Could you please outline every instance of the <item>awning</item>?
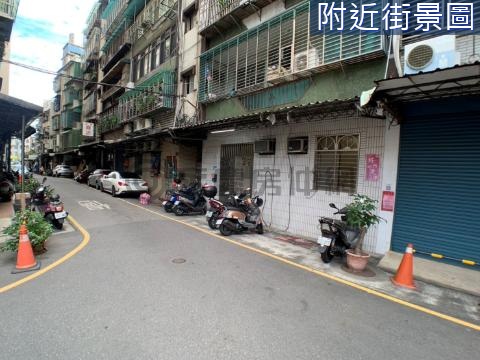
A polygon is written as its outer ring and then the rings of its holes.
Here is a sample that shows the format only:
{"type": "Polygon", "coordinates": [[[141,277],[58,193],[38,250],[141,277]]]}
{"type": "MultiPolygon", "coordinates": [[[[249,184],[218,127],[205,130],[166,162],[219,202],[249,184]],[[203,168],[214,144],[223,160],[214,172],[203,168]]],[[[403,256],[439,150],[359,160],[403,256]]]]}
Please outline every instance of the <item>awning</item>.
{"type": "MultiPolygon", "coordinates": [[[[13,136],[21,136],[22,118],[23,116],[25,119],[25,125],[33,118],[42,112],[42,107],[36,105],[4,94],[0,94],[0,140],[5,140],[13,136]]],[[[36,131],[31,127],[26,125],[25,137],[32,135],[36,131]]]]}
{"type": "Polygon", "coordinates": [[[463,65],[445,69],[439,69],[429,72],[414,74],[391,79],[380,80],[375,82],[377,86],[371,100],[380,100],[385,99],[390,103],[397,103],[416,102],[426,100],[431,100],[457,96],[473,96],[480,95],[480,63],[476,63],[463,65]]]}

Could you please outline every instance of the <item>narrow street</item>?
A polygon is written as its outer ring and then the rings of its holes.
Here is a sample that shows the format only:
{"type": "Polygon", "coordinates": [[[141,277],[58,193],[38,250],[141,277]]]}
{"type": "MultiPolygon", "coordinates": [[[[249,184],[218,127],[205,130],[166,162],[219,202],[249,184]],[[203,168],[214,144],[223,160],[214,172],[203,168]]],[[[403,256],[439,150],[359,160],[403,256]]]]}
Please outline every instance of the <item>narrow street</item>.
{"type": "Polygon", "coordinates": [[[91,234],[91,241],[81,252],[63,264],[34,280],[1,295],[0,306],[2,348],[0,359],[38,358],[43,359],[342,359],[436,359],[477,358],[480,350],[480,339],[476,332],[335,283],[246,250],[150,213],[108,195],[66,179],[48,178],[49,182],[62,197],[69,212],[91,234]],[[96,201],[107,206],[90,211],[82,201],[96,201]]]}

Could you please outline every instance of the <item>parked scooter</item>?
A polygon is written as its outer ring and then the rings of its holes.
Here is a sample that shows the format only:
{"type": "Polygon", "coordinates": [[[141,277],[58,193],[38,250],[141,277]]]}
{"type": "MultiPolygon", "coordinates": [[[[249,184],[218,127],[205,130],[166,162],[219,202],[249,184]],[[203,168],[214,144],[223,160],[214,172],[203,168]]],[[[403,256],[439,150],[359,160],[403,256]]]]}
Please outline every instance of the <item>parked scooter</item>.
{"type": "Polygon", "coordinates": [[[172,189],[166,191],[165,199],[162,203],[163,208],[167,213],[171,213],[176,201],[179,200],[180,195],[193,200],[194,195],[194,188],[198,185],[195,183],[190,185],[188,188],[184,189],[182,188],[181,179],[174,179],[174,184],[172,189]]]}
{"type": "Polygon", "coordinates": [[[10,201],[12,197],[15,192],[15,184],[14,186],[15,180],[14,176],[12,173],[4,172],[0,175],[0,199],[3,201],[10,201]]]}
{"type": "Polygon", "coordinates": [[[193,195],[193,199],[180,195],[178,199],[174,204],[172,211],[178,216],[186,215],[188,214],[192,215],[199,214],[206,214],[207,209],[207,205],[206,200],[204,196],[209,196],[214,192],[216,195],[216,187],[212,185],[205,185],[198,189],[194,190],[193,195]]]}
{"type": "Polygon", "coordinates": [[[247,231],[255,231],[259,234],[263,234],[264,231],[263,226],[263,219],[261,209],[264,200],[257,196],[252,197],[247,196],[247,192],[251,189],[247,189],[238,196],[239,200],[240,200],[237,208],[229,208],[223,213],[223,217],[216,222],[222,235],[226,236],[247,231]]]}
{"type": "Polygon", "coordinates": [[[347,225],[346,208],[338,209],[334,203],[329,203],[330,207],[337,210],[334,215],[341,214],[341,220],[324,217],[319,218],[322,234],[318,239],[319,249],[321,256],[321,258],[324,263],[328,263],[332,260],[334,256],[343,256],[348,248],[349,249],[354,248],[359,240],[360,230],[359,228],[352,227],[347,225]]]}
{"type": "Polygon", "coordinates": [[[244,196],[246,196],[246,192],[239,195],[235,194],[230,194],[230,192],[223,193],[228,197],[225,203],[215,199],[213,197],[209,199],[209,206],[208,210],[206,214],[206,219],[208,224],[211,229],[218,229],[220,225],[217,225],[218,220],[222,219],[226,210],[230,208],[238,208],[243,199],[244,196]]]}
{"type": "Polygon", "coordinates": [[[49,198],[46,195],[46,186],[43,186],[48,178],[44,177],[41,185],[36,191],[32,199],[32,209],[39,212],[43,214],[45,219],[51,223],[56,229],[62,229],[64,221],[68,214],[64,209],[64,204],[60,201],[60,197],[58,194],[49,198]]]}

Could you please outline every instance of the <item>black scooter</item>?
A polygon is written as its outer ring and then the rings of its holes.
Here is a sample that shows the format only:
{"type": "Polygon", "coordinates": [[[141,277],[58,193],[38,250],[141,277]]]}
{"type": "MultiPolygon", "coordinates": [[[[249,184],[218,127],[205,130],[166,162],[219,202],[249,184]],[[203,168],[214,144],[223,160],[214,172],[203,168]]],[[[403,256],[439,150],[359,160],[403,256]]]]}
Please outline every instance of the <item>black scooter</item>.
{"type": "Polygon", "coordinates": [[[341,214],[341,220],[324,217],[319,218],[322,234],[318,239],[319,249],[323,263],[330,263],[334,256],[343,256],[348,248],[349,249],[354,248],[360,238],[360,229],[353,227],[347,225],[346,208],[338,209],[334,203],[329,203],[330,207],[337,210],[334,215],[341,214]]]}
{"type": "Polygon", "coordinates": [[[33,195],[32,202],[32,210],[37,211],[43,214],[45,219],[51,223],[55,228],[60,230],[63,228],[64,220],[67,218],[68,214],[64,209],[64,204],[60,201],[60,197],[58,194],[49,198],[46,196],[47,190],[45,185],[44,185],[47,179],[48,178],[44,177],[41,186],[37,189],[33,195]]]}
{"type": "Polygon", "coordinates": [[[172,208],[173,213],[178,216],[187,215],[187,214],[194,215],[198,215],[200,214],[205,215],[207,210],[207,204],[206,200],[204,196],[204,191],[203,187],[193,191],[193,198],[189,198],[184,196],[179,195],[172,208]]]}

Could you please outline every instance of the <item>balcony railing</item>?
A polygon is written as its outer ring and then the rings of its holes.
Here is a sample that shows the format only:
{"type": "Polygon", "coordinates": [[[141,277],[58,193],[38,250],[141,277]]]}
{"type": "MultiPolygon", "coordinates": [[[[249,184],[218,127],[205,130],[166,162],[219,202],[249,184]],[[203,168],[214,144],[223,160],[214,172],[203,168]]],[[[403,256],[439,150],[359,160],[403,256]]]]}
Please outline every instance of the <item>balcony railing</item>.
{"type": "Polygon", "coordinates": [[[80,113],[69,110],[62,112],[61,117],[61,129],[63,130],[70,129],[74,127],[76,122],[80,121],[81,117],[80,113]]]}
{"type": "Polygon", "coordinates": [[[175,14],[175,4],[178,0],[150,0],[143,10],[139,13],[135,20],[128,30],[128,35],[130,40],[134,42],[138,39],[153,26],[158,22],[160,22],[168,18],[174,18],[175,14]]]}
{"type": "Polygon", "coordinates": [[[0,17],[7,17],[13,19],[15,18],[17,13],[19,2],[19,0],[0,0],[0,17]]]}
{"type": "Polygon", "coordinates": [[[53,117],[52,118],[52,130],[54,131],[58,131],[60,128],[60,116],[55,116],[53,117]]]}
{"type": "Polygon", "coordinates": [[[73,149],[77,147],[81,144],[82,138],[80,129],[72,129],[66,133],[62,134],[62,150],[64,151],[73,149]]]}
{"type": "Polygon", "coordinates": [[[83,100],[83,113],[85,116],[94,115],[96,112],[97,105],[97,101],[96,92],[92,92],[87,98],[83,100]]]}
{"type": "Polygon", "coordinates": [[[120,127],[121,125],[120,121],[119,110],[117,106],[111,108],[99,115],[98,128],[98,132],[101,134],[115,129],[120,127]]]}
{"type": "Polygon", "coordinates": [[[79,91],[74,89],[69,89],[64,92],[64,105],[72,105],[74,101],[75,100],[79,100],[79,91]]]}
{"type": "Polygon", "coordinates": [[[100,28],[95,28],[88,36],[84,45],[84,51],[85,49],[84,58],[85,60],[89,60],[93,58],[97,58],[99,54],[100,46],[100,35],[101,33],[100,28]]]}
{"type": "Polygon", "coordinates": [[[269,20],[231,39],[202,54],[200,58],[199,102],[209,102],[262,90],[266,87],[302,78],[337,67],[342,63],[354,63],[385,56],[385,41],[384,36],[377,34],[329,35],[324,34],[316,35],[311,34],[309,25],[310,3],[306,2],[292,8],[269,20]]]}
{"type": "Polygon", "coordinates": [[[127,31],[124,31],[121,35],[117,36],[114,40],[112,40],[107,48],[103,47],[104,54],[101,59],[101,63],[100,64],[101,68],[105,71],[105,67],[110,67],[114,65],[113,62],[118,62],[113,59],[118,57],[119,61],[122,57],[122,53],[126,53],[131,45],[131,43],[127,31]]]}
{"type": "Polygon", "coordinates": [[[175,83],[175,73],[171,71],[161,71],[137,86],[120,97],[119,111],[121,122],[127,122],[139,117],[144,117],[152,114],[155,112],[173,108],[175,103],[176,86],[175,83]]]}
{"type": "Polygon", "coordinates": [[[86,27],[84,31],[84,35],[88,37],[93,28],[97,26],[100,26],[100,15],[102,14],[99,14],[100,4],[98,1],[93,7],[89,15],[86,23],[86,27]]]}
{"type": "Polygon", "coordinates": [[[121,21],[122,15],[126,9],[130,0],[110,0],[109,3],[103,12],[101,17],[105,20],[105,24],[104,31],[107,32],[113,27],[121,21]]]}

